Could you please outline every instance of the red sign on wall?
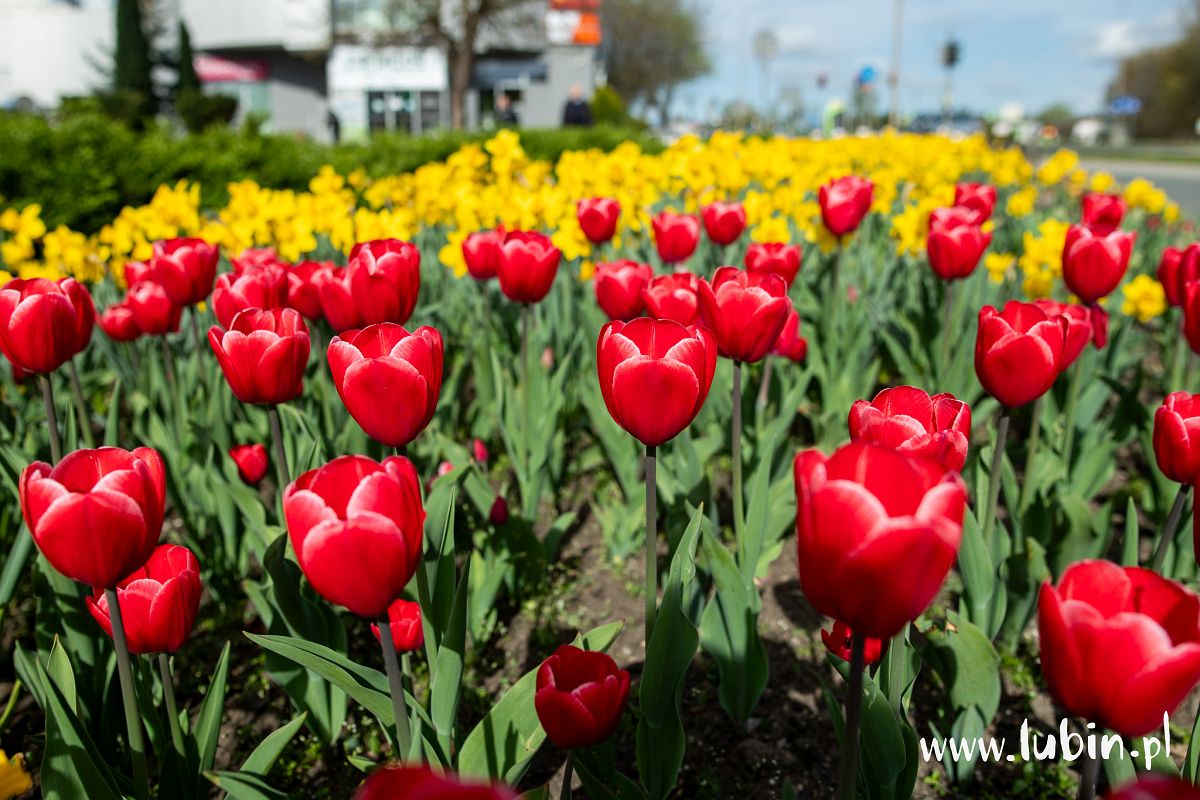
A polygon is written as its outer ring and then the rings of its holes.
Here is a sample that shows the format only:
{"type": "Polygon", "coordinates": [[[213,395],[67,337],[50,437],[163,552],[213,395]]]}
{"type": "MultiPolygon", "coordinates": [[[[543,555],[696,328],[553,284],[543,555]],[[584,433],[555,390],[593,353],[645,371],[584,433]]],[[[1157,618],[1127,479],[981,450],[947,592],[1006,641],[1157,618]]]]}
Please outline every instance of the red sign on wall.
{"type": "Polygon", "coordinates": [[[194,65],[200,80],[205,83],[240,82],[258,82],[266,80],[268,76],[268,66],[265,60],[245,58],[233,59],[210,55],[200,55],[195,58],[194,65]]]}

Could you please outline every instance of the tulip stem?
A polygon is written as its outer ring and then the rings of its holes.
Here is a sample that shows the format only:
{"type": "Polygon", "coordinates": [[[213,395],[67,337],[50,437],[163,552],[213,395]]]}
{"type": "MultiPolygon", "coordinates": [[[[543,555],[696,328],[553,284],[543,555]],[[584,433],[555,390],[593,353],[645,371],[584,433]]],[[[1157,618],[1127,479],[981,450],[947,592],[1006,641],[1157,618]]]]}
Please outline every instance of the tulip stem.
{"type": "Polygon", "coordinates": [[[281,422],[277,406],[271,405],[268,409],[275,458],[276,462],[278,486],[277,491],[281,497],[284,489],[290,481],[290,473],[286,453],[281,422]]]}
{"type": "Polygon", "coordinates": [[[72,387],[75,404],[79,430],[88,448],[95,448],[95,441],[90,418],[75,364],[73,359],[67,359],[68,373],[72,387]]]}
{"type": "Polygon", "coordinates": [[[656,447],[647,445],[645,449],[646,515],[645,557],[645,645],[648,652],[655,621],[657,604],[657,544],[656,473],[656,447]]]}
{"type": "MultiPolygon", "coordinates": [[[[528,473],[530,457],[529,448],[530,444],[529,391],[529,378],[530,370],[528,350],[529,346],[529,327],[530,307],[527,303],[521,305],[521,338],[520,393],[523,433],[521,438],[522,444],[522,469],[526,476],[526,480],[530,480],[528,473]]],[[[522,497],[523,505],[529,505],[529,498],[522,497]]]]}
{"type": "Polygon", "coordinates": [[[943,317],[941,362],[943,368],[942,381],[946,380],[950,372],[951,348],[951,327],[953,315],[953,281],[944,281],[943,317]]]}
{"type": "Polygon", "coordinates": [[[742,384],[741,380],[742,368],[741,362],[735,360],[733,364],[732,415],[732,483],[734,526],[735,537],[739,550],[744,547],[744,502],[742,486],[742,456],[741,452],[742,426],[742,384]]]}
{"type": "Polygon", "coordinates": [[[1161,533],[1161,537],[1153,557],[1152,568],[1155,572],[1161,572],[1166,559],[1167,552],[1171,543],[1174,539],[1183,510],[1187,496],[1191,487],[1187,483],[1181,484],[1161,533]]]}
{"type": "Polygon", "coordinates": [[[569,800],[572,796],[572,785],[574,764],[575,750],[568,750],[564,770],[564,775],[560,795],[560,800],[569,800]]]}
{"type": "Polygon", "coordinates": [[[173,352],[165,334],[160,337],[164,368],[166,377],[173,399],[177,400],[178,396],[177,391],[173,352]]]}
{"type": "Polygon", "coordinates": [[[179,719],[179,714],[168,653],[158,653],[158,660],[172,741],[177,754],[182,759],[186,758],[184,741],[179,719]]]}
{"type": "Polygon", "coordinates": [[[189,312],[189,316],[194,348],[197,355],[201,355],[203,351],[203,342],[199,325],[198,318],[199,311],[195,305],[191,305],[189,312]]]}
{"type": "Polygon", "coordinates": [[[907,643],[908,623],[906,622],[900,632],[893,636],[889,645],[888,656],[888,699],[898,721],[903,720],[904,716],[902,697],[904,692],[903,679],[905,671],[907,656],[907,643]]]}
{"type": "Polygon", "coordinates": [[[1078,800],[1094,800],[1096,793],[1096,786],[1098,779],[1100,762],[1098,758],[1087,755],[1086,750],[1082,756],[1081,776],[1078,793],[1078,800]]]}
{"type": "Polygon", "coordinates": [[[398,761],[406,761],[409,757],[411,746],[411,735],[402,675],[393,639],[389,616],[385,611],[378,625],[381,645],[389,684],[395,719],[399,756],[398,761]]]}
{"type": "Polygon", "coordinates": [[[148,772],[140,716],[138,711],[132,674],[130,657],[118,595],[115,589],[110,588],[105,590],[117,660],[128,739],[132,757],[134,776],[134,787],[137,799],[146,800],[149,796],[148,772]]]}
{"type": "Polygon", "coordinates": [[[1041,419],[1043,414],[1044,394],[1035,401],[1031,415],[1031,426],[1028,441],[1024,473],[1018,500],[1017,515],[1023,514],[1031,498],[1030,494],[1034,467],[1041,436],[1041,419]]]}
{"type": "Polygon", "coordinates": [[[49,375],[44,373],[39,375],[39,382],[41,386],[51,450],[51,460],[56,464],[62,459],[62,450],[49,375]]]}
{"type": "Polygon", "coordinates": [[[843,249],[841,237],[839,237],[837,246],[834,253],[831,271],[831,282],[829,302],[829,330],[826,337],[833,339],[837,338],[837,327],[841,302],[839,294],[840,274],[843,249]]]}
{"type": "Polygon", "coordinates": [[[862,695],[862,679],[865,657],[865,640],[862,634],[854,633],[851,638],[851,656],[849,669],[840,774],[837,798],[841,800],[855,800],[856,795],[859,751],[859,735],[862,695]]]}
{"type": "MultiPolygon", "coordinates": [[[[407,699],[409,694],[413,694],[415,690],[409,677],[411,673],[409,653],[401,653],[400,660],[401,682],[402,688],[405,692],[405,712],[408,717],[411,731],[413,726],[420,724],[407,709],[407,699]]],[[[410,751],[407,756],[410,759],[417,759],[420,751],[420,737],[418,736],[410,743],[410,751]]]]}
{"type": "Polygon", "coordinates": [[[1010,420],[1007,410],[1002,410],[997,425],[997,431],[989,476],[989,483],[987,501],[984,518],[982,522],[982,539],[990,555],[994,556],[995,551],[993,546],[992,535],[994,528],[1001,483],[1001,474],[1005,447],[1008,435],[1010,420]]]}
{"type": "Polygon", "coordinates": [[[756,425],[761,428],[763,422],[762,418],[765,412],[769,399],[769,393],[773,370],[772,367],[774,360],[769,355],[765,360],[760,380],[759,390],[756,402],[756,425]]]}
{"type": "Polygon", "coordinates": [[[1068,385],[1068,393],[1063,415],[1064,424],[1063,441],[1063,459],[1069,477],[1071,467],[1071,460],[1074,443],[1075,426],[1074,421],[1081,381],[1083,353],[1074,365],[1068,385]]]}

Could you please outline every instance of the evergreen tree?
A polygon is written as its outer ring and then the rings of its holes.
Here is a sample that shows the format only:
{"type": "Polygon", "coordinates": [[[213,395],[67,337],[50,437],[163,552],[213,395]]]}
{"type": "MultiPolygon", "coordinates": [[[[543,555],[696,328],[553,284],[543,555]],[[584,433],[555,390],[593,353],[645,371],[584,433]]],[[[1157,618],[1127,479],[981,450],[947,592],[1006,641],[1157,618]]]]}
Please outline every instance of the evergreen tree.
{"type": "Polygon", "coordinates": [[[179,24],[178,75],[175,91],[177,96],[183,92],[192,91],[199,91],[201,87],[200,79],[195,69],[194,62],[194,55],[190,40],[190,36],[187,26],[181,20],[179,24]]]}
{"type": "Polygon", "coordinates": [[[141,0],[117,0],[116,15],[116,30],[114,76],[114,89],[137,92],[145,97],[147,103],[153,95],[152,64],[149,41],[143,24],[141,0]]]}

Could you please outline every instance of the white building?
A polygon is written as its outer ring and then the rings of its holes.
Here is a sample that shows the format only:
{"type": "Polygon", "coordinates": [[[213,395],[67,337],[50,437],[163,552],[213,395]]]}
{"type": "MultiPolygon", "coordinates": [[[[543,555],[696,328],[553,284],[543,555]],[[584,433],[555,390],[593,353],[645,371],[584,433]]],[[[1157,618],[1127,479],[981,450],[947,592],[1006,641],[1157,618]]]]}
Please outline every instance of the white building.
{"type": "MultiPolygon", "coordinates": [[[[449,125],[449,60],[444,45],[416,42],[412,20],[397,19],[390,0],[157,0],[153,5],[161,35],[160,48],[173,50],[178,18],[185,20],[197,58],[197,70],[208,91],[232,94],[239,98],[239,118],[252,113],[265,117],[268,130],[297,132],[321,140],[362,137],[376,131],[395,130],[418,133],[449,125]]],[[[489,124],[496,95],[509,94],[522,126],[557,126],[571,85],[580,84],[588,95],[597,83],[598,0],[532,0],[481,31],[465,110],[468,128],[489,124]]],[[[105,86],[113,45],[115,0],[0,0],[0,108],[26,101],[52,109],[65,97],[88,94],[105,86]]]]}

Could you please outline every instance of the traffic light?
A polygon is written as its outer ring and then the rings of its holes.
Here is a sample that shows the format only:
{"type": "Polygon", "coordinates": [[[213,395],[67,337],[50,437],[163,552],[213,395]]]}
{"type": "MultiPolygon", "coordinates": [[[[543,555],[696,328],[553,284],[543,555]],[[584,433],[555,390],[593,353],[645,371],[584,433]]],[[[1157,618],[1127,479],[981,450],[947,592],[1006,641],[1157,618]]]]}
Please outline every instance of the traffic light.
{"type": "Polygon", "coordinates": [[[956,66],[960,59],[961,51],[960,44],[954,40],[950,40],[944,46],[942,52],[942,64],[945,68],[950,69],[956,66]]]}

